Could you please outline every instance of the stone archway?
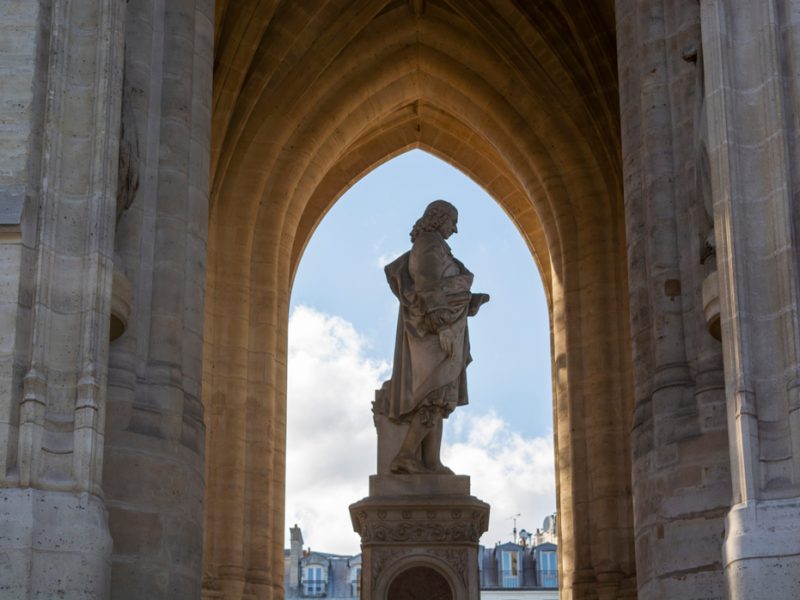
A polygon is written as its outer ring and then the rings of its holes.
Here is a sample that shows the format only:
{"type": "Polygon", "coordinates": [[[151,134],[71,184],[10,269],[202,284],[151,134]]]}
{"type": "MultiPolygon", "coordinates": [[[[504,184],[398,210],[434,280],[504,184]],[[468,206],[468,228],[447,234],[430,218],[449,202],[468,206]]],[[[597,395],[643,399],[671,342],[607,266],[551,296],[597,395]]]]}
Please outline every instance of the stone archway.
{"type": "Polygon", "coordinates": [[[281,598],[287,296],[300,254],[319,219],[347,186],[375,165],[410,147],[425,148],[463,170],[491,192],[528,241],[547,288],[551,321],[563,598],[642,597],[728,598],[799,595],[800,467],[800,353],[797,142],[797,1],[564,0],[56,0],[1,5],[0,30],[11,49],[0,155],[0,385],[0,487],[3,495],[0,546],[11,570],[3,582],[16,597],[64,595],[196,599],[202,583],[207,598],[281,598]],[[129,328],[109,343],[110,316],[129,328]],[[719,341],[706,328],[718,316],[719,341]]]}
{"type": "Polygon", "coordinates": [[[635,594],[628,433],[632,411],[624,234],[612,9],[584,1],[579,11],[548,5],[522,7],[512,2],[495,3],[491,11],[479,2],[393,2],[372,0],[352,3],[291,2],[270,11],[256,3],[218,2],[211,168],[212,172],[203,385],[207,425],[204,585],[207,595],[277,597],[282,593],[285,426],[285,380],[288,304],[292,279],[303,250],[317,223],[346,188],[376,165],[410,148],[423,148],[458,167],[490,192],[518,227],[540,268],[548,298],[552,329],[558,504],[561,521],[561,578],[565,598],[593,597],[598,589],[635,594]]]}

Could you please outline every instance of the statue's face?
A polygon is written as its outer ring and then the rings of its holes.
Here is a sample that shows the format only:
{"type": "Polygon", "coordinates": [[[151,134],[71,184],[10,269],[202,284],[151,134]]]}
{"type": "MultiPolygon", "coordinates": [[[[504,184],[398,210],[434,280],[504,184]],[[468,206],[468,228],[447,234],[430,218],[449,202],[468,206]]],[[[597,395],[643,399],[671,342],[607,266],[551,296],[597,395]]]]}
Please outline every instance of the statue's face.
{"type": "Polygon", "coordinates": [[[448,217],[442,224],[439,228],[439,231],[443,238],[446,239],[450,237],[453,233],[457,233],[457,215],[453,214],[448,217]]]}

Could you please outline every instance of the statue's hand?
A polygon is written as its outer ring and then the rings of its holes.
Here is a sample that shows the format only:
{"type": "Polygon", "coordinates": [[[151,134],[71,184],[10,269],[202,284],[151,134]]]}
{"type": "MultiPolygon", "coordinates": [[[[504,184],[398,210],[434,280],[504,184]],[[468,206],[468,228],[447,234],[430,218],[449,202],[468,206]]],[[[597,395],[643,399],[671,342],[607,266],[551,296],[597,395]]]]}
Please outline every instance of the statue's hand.
{"type": "Polygon", "coordinates": [[[455,340],[455,336],[450,328],[443,328],[438,332],[440,346],[443,351],[449,356],[447,357],[452,357],[454,352],[455,340]]]}
{"type": "Polygon", "coordinates": [[[449,311],[445,309],[440,309],[429,312],[427,316],[431,331],[436,332],[448,324],[449,320],[449,311]]]}
{"type": "Polygon", "coordinates": [[[475,316],[478,312],[479,308],[490,300],[489,294],[481,293],[472,294],[472,296],[468,312],[468,316],[475,316]]]}

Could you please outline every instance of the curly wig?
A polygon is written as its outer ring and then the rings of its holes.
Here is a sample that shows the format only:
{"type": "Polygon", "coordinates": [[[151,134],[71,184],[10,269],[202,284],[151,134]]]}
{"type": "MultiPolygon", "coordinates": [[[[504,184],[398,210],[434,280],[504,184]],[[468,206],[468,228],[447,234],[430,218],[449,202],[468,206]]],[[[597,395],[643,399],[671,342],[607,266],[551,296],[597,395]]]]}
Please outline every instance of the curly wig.
{"type": "Polygon", "coordinates": [[[456,207],[444,200],[435,200],[427,206],[421,218],[416,221],[410,233],[412,244],[416,239],[417,235],[421,232],[427,232],[438,231],[442,224],[449,218],[457,219],[458,213],[456,207]]]}

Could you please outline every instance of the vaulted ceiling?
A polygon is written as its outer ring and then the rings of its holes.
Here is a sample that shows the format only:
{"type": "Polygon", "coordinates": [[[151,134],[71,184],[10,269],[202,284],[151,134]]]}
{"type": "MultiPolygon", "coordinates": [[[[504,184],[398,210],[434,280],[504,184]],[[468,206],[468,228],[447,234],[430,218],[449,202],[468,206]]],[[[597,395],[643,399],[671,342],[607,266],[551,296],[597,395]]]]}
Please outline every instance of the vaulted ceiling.
{"type": "Polygon", "coordinates": [[[204,570],[210,587],[258,590],[256,597],[278,597],[282,588],[287,332],[292,279],[304,249],[317,224],[345,190],[374,167],[411,148],[421,148],[455,165],[489,192],[516,225],[538,264],[550,306],[563,590],[593,568],[632,573],[632,553],[621,552],[607,531],[628,532],[629,520],[625,511],[603,512],[591,529],[587,506],[626,492],[630,479],[625,438],[607,417],[628,407],[627,281],[613,0],[217,0],[211,152],[211,196],[205,305],[204,396],[207,400],[207,484],[204,570]],[[602,451],[589,454],[586,438],[602,436],[602,451]],[[594,464],[614,465],[614,477],[602,479],[605,470],[591,470],[594,464]],[[599,414],[612,428],[597,428],[599,414]]]}
{"type": "Polygon", "coordinates": [[[558,254],[560,214],[574,217],[583,197],[596,204],[598,195],[618,201],[621,181],[613,1],[411,0],[218,0],[216,10],[212,151],[212,211],[222,203],[234,202],[247,212],[247,222],[284,220],[280,235],[289,235],[293,269],[312,231],[327,209],[353,182],[381,162],[411,148],[422,148],[454,164],[486,188],[518,226],[535,255],[548,290],[553,250],[558,254]]]}

